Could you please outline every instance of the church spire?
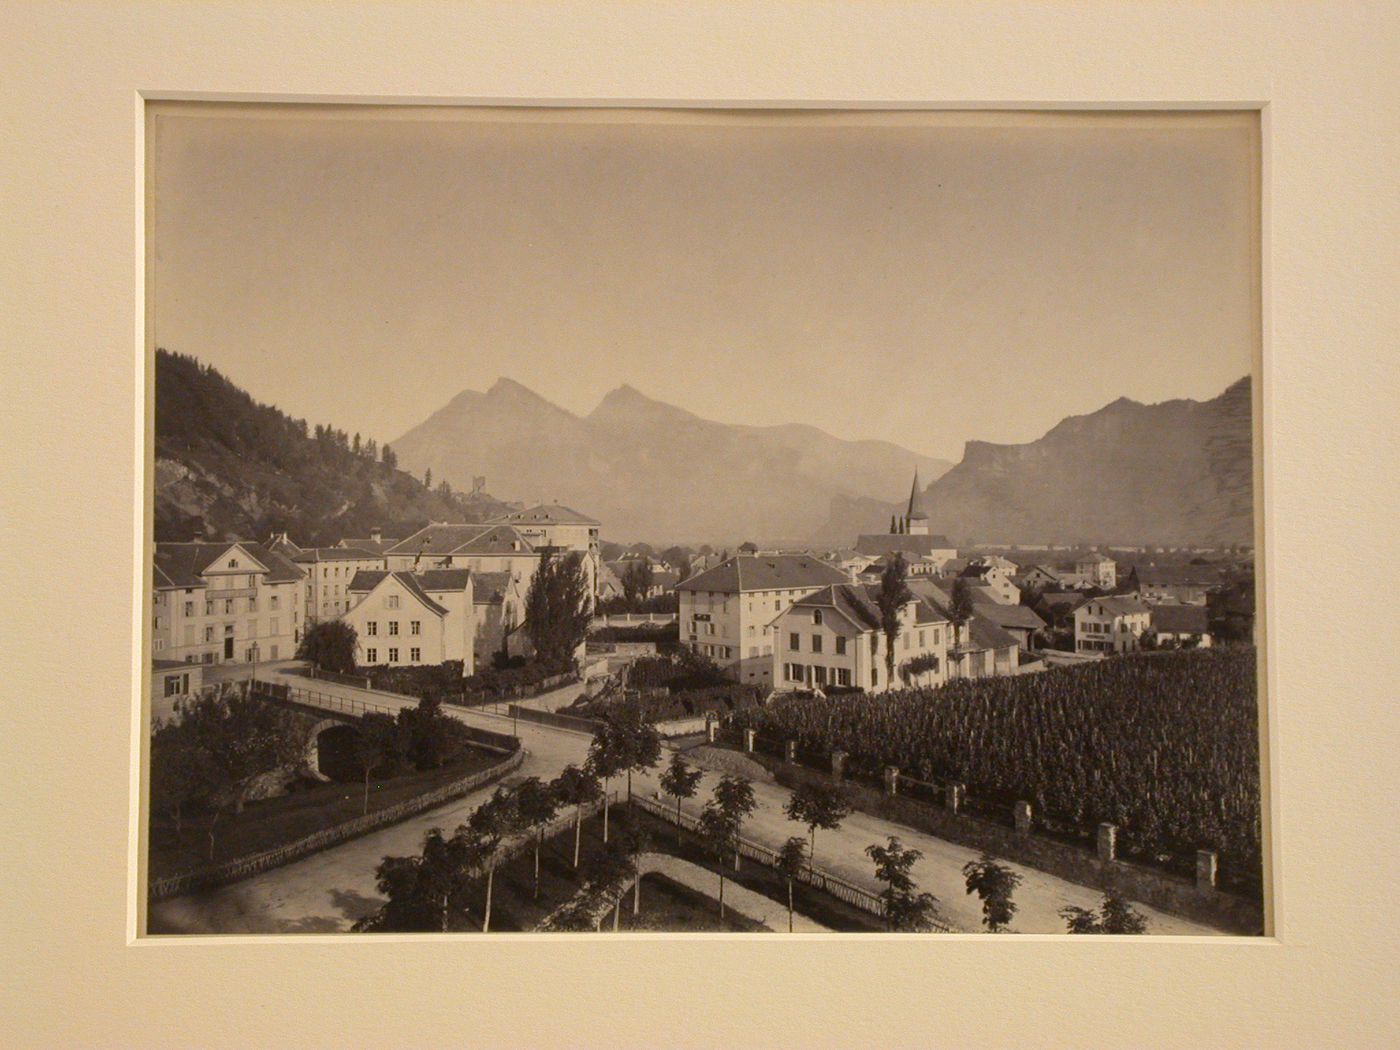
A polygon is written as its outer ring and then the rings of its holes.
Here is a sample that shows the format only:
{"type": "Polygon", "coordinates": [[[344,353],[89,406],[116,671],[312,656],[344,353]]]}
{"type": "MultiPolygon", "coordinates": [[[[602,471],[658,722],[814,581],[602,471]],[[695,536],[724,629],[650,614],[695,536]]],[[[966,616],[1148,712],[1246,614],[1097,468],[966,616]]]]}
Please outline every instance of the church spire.
{"type": "Polygon", "coordinates": [[[921,505],[921,495],[917,467],[913,479],[907,513],[905,519],[905,532],[914,535],[927,535],[929,531],[928,518],[921,505]]]}
{"type": "Polygon", "coordinates": [[[918,511],[919,487],[919,477],[917,468],[915,469],[910,496],[907,509],[906,518],[913,519],[918,511]]]}

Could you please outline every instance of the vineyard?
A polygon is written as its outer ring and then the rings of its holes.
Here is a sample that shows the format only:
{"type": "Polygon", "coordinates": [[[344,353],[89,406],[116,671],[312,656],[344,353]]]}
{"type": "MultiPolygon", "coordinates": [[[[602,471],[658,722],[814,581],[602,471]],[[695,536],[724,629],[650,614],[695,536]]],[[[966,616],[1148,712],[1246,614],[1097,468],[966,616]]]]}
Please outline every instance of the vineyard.
{"type": "Polygon", "coordinates": [[[1037,822],[1052,830],[1091,831],[1101,820],[1118,824],[1121,853],[1184,870],[1198,848],[1218,851],[1222,883],[1257,894],[1261,879],[1260,787],[1256,660],[1253,648],[1234,647],[1112,659],[1030,675],[956,681],[935,689],[824,698],[776,697],[769,706],[736,711],[728,723],[735,728],[752,728],[770,740],[796,739],[800,751],[822,753],[845,750],[854,775],[875,776],[886,765],[923,780],[965,783],[969,797],[1007,805],[1021,799],[1031,801],[1037,822]]]}

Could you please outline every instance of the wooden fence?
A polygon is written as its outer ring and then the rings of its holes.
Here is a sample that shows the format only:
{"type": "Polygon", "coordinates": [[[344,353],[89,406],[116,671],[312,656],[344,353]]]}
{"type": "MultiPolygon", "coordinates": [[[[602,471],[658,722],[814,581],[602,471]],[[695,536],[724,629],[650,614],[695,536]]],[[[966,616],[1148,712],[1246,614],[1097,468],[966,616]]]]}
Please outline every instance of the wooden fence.
{"type": "Polygon", "coordinates": [[[150,881],[148,888],[148,899],[153,902],[196,891],[237,882],[403,820],[434,807],[454,800],[517,769],[524,761],[524,751],[517,746],[511,755],[494,765],[433,790],[382,809],[321,830],[287,844],[211,866],[150,881]]]}

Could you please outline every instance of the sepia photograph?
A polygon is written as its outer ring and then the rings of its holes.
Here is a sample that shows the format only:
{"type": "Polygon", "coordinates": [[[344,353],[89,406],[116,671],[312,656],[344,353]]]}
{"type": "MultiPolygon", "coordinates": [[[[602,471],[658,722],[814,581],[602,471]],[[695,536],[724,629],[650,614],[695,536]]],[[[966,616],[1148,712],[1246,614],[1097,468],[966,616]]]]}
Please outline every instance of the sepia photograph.
{"type": "Polygon", "coordinates": [[[154,102],[146,114],[146,558],[139,842],[145,937],[236,934],[978,934],[1263,936],[1271,933],[1260,490],[1261,135],[1258,111],[995,111],[311,105],[154,102]]]}

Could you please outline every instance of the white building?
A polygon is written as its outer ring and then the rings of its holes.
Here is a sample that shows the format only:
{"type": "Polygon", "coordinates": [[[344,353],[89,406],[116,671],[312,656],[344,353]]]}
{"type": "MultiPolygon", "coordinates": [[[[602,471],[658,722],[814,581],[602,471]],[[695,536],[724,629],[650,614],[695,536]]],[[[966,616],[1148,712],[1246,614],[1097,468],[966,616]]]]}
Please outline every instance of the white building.
{"type": "Polygon", "coordinates": [[[154,555],[153,588],[152,659],[211,664],[256,662],[293,658],[305,624],[302,571],[282,555],[252,541],[156,543],[154,555]]]}
{"type": "Polygon", "coordinates": [[[800,598],[824,586],[849,582],[845,573],[815,557],[778,555],[770,556],[736,556],[677,584],[681,644],[714,661],[740,682],[762,686],[772,685],[774,640],[769,628],[774,618],[800,598]]]}
{"type": "Polygon", "coordinates": [[[352,602],[349,585],[358,572],[385,569],[384,555],[356,548],[333,547],[303,549],[291,559],[305,574],[304,608],[310,621],[336,619],[349,610],[352,602]]]}
{"type": "Polygon", "coordinates": [[[792,602],[771,621],[771,633],[774,639],[772,683],[779,690],[849,687],[877,693],[893,688],[939,685],[947,679],[949,672],[948,650],[951,630],[946,616],[927,600],[915,596],[900,612],[900,629],[895,642],[893,681],[889,677],[887,665],[888,640],[882,628],[880,612],[873,597],[878,589],[857,584],[826,585],[792,602]],[[932,665],[915,673],[906,666],[917,657],[932,665]]]}
{"type": "Polygon", "coordinates": [[[1075,574],[1082,582],[1083,586],[1106,590],[1112,590],[1116,585],[1116,564],[1113,559],[1100,554],[1093,554],[1076,559],[1075,574]]]}
{"type": "Polygon", "coordinates": [[[462,660],[464,677],[475,673],[476,614],[472,573],[465,569],[440,569],[415,573],[406,571],[360,571],[349,585],[355,603],[341,618],[356,629],[359,649],[357,662],[369,666],[405,666],[436,665],[453,660],[462,660]]]}
{"type": "Polygon", "coordinates": [[[1074,611],[1075,633],[1075,651],[1083,653],[1121,653],[1139,650],[1142,636],[1149,628],[1151,623],[1151,611],[1149,606],[1133,597],[1121,596],[1107,596],[1089,599],[1074,611]]]}

